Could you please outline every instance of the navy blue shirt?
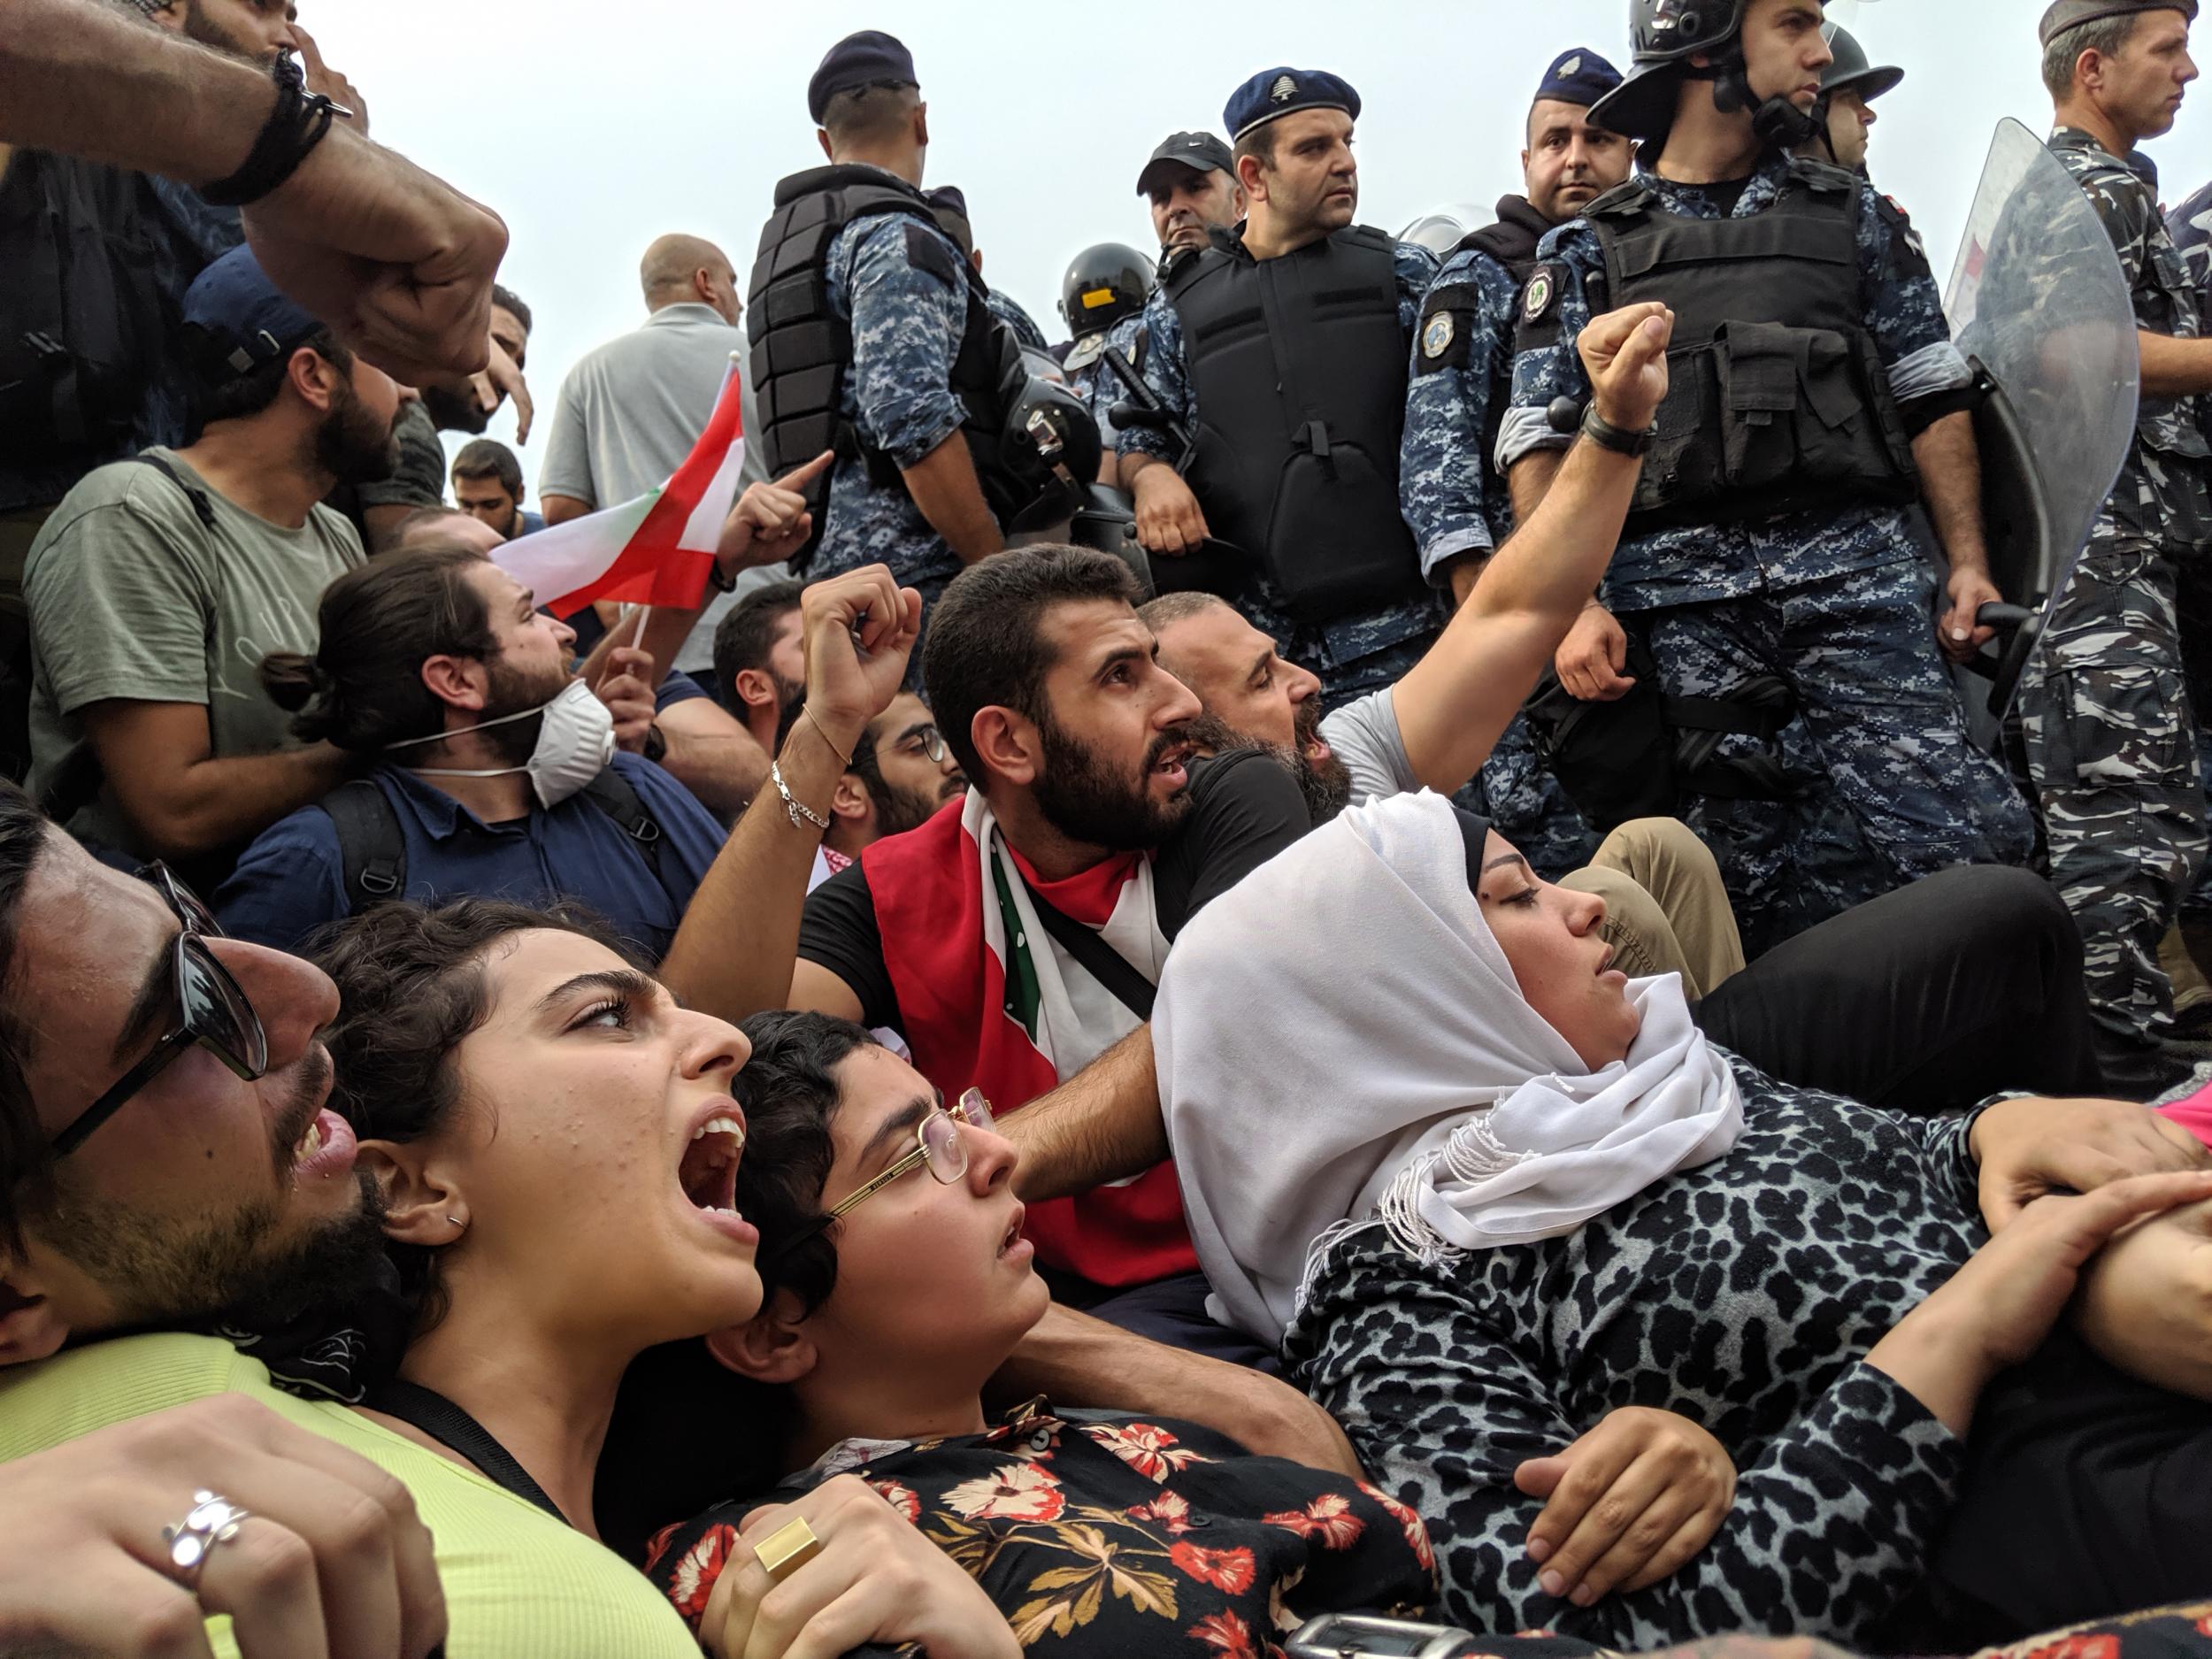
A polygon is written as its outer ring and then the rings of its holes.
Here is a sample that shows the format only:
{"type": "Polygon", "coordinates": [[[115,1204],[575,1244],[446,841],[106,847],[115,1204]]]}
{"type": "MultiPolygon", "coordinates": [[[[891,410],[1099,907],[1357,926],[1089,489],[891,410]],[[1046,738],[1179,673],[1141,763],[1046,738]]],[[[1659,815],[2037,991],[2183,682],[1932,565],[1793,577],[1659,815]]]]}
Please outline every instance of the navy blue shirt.
{"type": "MultiPolygon", "coordinates": [[[[686,905],[723,844],[724,830],[690,793],[657,764],[622,751],[613,760],[661,831],[659,879],[622,827],[581,794],[549,810],[534,805],[526,818],[486,826],[449,795],[403,769],[387,764],[371,774],[396,813],[406,852],[405,899],[427,905],[469,895],[540,906],[565,897],[591,906],[655,963],[665,954],[686,905]]],[[[253,841],[213,900],[217,916],[232,936],[285,950],[293,950],[313,928],[351,914],[336,827],[319,804],[296,810],[253,841]]]]}

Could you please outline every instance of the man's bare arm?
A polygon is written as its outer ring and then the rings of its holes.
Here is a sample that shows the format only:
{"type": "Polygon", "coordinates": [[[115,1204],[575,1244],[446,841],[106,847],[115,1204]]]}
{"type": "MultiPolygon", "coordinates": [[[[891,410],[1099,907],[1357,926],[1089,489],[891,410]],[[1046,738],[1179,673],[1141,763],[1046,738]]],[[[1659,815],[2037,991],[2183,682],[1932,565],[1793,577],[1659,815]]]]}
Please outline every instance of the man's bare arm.
{"type": "Polygon", "coordinates": [[[592,503],[575,497],[556,494],[541,494],[540,504],[541,512],[549,528],[587,515],[596,510],[592,503]]]}
{"type": "Polygon", "coordinates": [[[1141,1173],[1170,1156],[1162,1115],[1148,1023],[1137,1028],[1058,1087],[998,1120],[998,1131],[1021,1150],[1014,1183],[1020,1197],[1032,1202],[1075,1194],[1141,1173]]]}
{"type": "MultiPolygon", "coordinates": [[[[766,1009],[794,1005],[798,989],[797,938],[809,879],[823,831],[800,815],[797,825],[772,781],[758,793],[700,885],[658,972],[663,982],[690,1007],[735,1022],[766,1009]]],[[[875,565],[813,585],[803,595],[809,717],[795,723],[777,760],[786,787],[796,801],[822,817],[866,723],[898,694],[919,627],[919,595],[897,588],[887,568],[875,565]]],[[[830,1002],[830,1011],[857,1011],[849,991],[830,1002]]]]}
{"type": "Polygon", "coordinates": [[[769,758],[751,733],[718,704],[708,698],[693,698],[667,707],[656,719],[667,745],[661,764],[725,824],[734,822],[766,784],[769,758]]]}
{"type": "MultiPolygon", "coordinates": [[[[246,234],[270,279],[369,359],[407,384],[481,369],[488,359],[490,288],[508,239],[498,216],[339,121],[284,184],[244,211],[246,234]]],[[[242,165],[275,103],[274,84],[260,71],[161,30],[123,9],[86,0],[0,0],[0,140],[206,185],[242,165]]]]}
{"type": "Polygon", "coordinates": [[[205,708],[200,704],[112,700],[88,705],[80,717],[119,809],[144,841],[159,856],[180,861],[242,844],[293,811],[318,801],[344,780],[350,770],[348,757],[327,742],[253,756],[212,757],[205,708]]]}
{"type": "Polygon", "coordinates": [[[2141,393],[2150,396],[2185,396],[2212,393],[2212,338],[2183,339],[2145,332],[2139,334],[2141,360],[2141,393]]]}
{"type": "MultiPolygon", "coordinates": [[[[1392,691],[1393,708],[1409,759],[1425,786],[1448,795],[1463,787],[1482,764],[1601,581],[1633,499],[1642,463],[1585,441],[1568,450],[1540,501],[1486,564],[1439,641],[1392,691]]],[[[1580,340],[1600,416],[1625,431],[1648,427],[1665,393],[1668,326],[1662,307],[1647,304],[1595,319],[1580,340]]]]}
{"type": "Polygon", "coordinates": [[[1961,410],[1932,422],[1911,442],[1921,478],[1923,496],[1949,567],[1945,611],[1938,625],[1939,643],[1953,660],[1964,662],[1994,634],[1978,622],[1981,607],[2004,598],[1991,576],[1981,506],[1982,472],[1972,415],[1961,410]]]}
{"type": "Polygon", "coordinates": [[[985,501],[966,442],[956,432],[912,467],[902,469],[902,476],[918,509],[966,565],[1003,549],[1003,535],[985,501]]]}
{"type": "Polygon", "coordinates": [[[1226,1434],[1256,1453],[1282,1457],[1355,1478],[1364,1478],[1348,1442],[1331,1416],[1297,1390],[1257,1371],[1164,1346],[1055,1303],[992,1380],[990,1394],[1010,1403],[1041,1394],[1059,1405],[1180,1417],[1226,1434]]]}

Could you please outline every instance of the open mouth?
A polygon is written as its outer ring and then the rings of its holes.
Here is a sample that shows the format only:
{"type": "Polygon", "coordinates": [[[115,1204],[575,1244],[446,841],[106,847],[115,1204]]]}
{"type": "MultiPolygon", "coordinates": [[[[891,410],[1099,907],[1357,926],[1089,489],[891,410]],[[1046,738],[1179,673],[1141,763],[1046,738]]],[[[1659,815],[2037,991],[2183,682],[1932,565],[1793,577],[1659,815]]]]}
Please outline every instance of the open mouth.
{"type": "Polygon", "coordinates": [[[1615,948],[1608,944],[1596,972],[1601,976],[1612,969],[1617,953],[1615,948]]]}
{"type": "Polygon", "coordinates": [[[747,1134],[741,1113],[733,1105],[719,1110],[696,1127],[680,1163],[679,1182],[687,1202],[702,1211],[740,1219],[733,1202],[736,1175],[747,1134]]]}
{"type": "Polygon", "coordinates": [[[351,1126],[337,1113],[324,1106],[316,1114],[292,1149],[291,1174],[296,1184],[345,1173],[353,1168],[358,1147],[351,1126]]]}
{"type": "Polygon", "coordinates": [[[1022,1228],[1025,1217],[1025,1207],[1018,1204],[995,1255],[1001,1260],[1018,1251],[1025,1260],[1034,1250],[1022,1236],[1022,1228]]]}
{"type": "Polygon", "coordinates": [[[1174,778],[1180,777],[1194,752],[1193,745],[1187,741],[1166,743],[1156,754],[1149,769],[1151,775],[1174,778]]]}

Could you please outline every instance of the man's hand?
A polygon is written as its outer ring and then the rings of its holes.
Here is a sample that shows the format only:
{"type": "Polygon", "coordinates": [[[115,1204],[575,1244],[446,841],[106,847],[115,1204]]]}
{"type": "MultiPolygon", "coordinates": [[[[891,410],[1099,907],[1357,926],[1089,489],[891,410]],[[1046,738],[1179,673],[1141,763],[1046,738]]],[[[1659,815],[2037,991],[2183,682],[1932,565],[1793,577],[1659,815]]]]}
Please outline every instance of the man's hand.
{"type": "Polygon", "coordinates": [[[496,340],[488,335],[489,358],[486,368],[471,378],[471,390],[486,416],[496,411],[503,399],[512,398],[518,420],[514,442],[518,446],[526,444],[534,419],[534,404],[523,372],[496,340]]]}
{"type": "Polygon", "coordinates": [[[601,678],[593,687],[594,695],[607,706],[613,718],[617,747],[632,753],[642,753],[656,716],[655,662],[650,654],[633,647],[617,647],[610,653],[601,678]]]}
{"type": "Polygon", "coordinates": [[[446,1639],[447,1616],[429,1537],[403,1485],[365,1459],[239,1395],[225,1394],[133,1419],[6,1464],[7,1504],[0,1507],[0,1653],[83,1652],[127,1656],[207,1654],[204,1618],[228,1613],[242,1654],[330,1655],[332,1659],[421,1659],[446,1639]],[[160,1529],[182,1522],[203,1488],[251,1513],[232,1540],[212,1546],[195,1589],[169,1569],[160,1529]]]}
{"type": "Polygon", "coordinates": [[[1947,583],[1947,607],[1938,626],[1940,649],[1951,661],[1962,663],[1970,660],[1994,634],[1994,629],[1981,626],[1977,619],[1982,605],[2001,603],[2003,597],[1985,568],[1962,565],[1955,566],[1947,583]]]}
{"type": "Polygon", "coordinates": [[[323,58],[311,35],[295,21],[289,30],[299,50],[306,89],[311,95],[321,95],[351,113],[345,119],[357,133],[365,137],[369,131],[369,114],[365,102],[357,88],[342,73],[329,66],[323,58]]]}
{"type": "Polygon", "coordinates": [[[1350,1443],[1334,1417],[1301,1390],[1256,1370],[1223,1363],[1220,1371],[1210,1371],[1203,1383],[1203,1397],[1193,1410],[1178,1404],[1179,1412],[1231,1436],[1255,1454],[1278,1457],[1356,1479],[1367,1478],[1350,1443]]]}
{"type": "Polygon", "coordinates": [[[2021,1098],[1993,1104],[1978,1118],[1970,1136],[1970,1149],[1979,1165],[1978,1194],[1984,1222],[1994,1234],[2014,1222],[2026,1205],[2054,1189],[2085,1193],[2131,1176],[2212,1169],[2212,1150],[2180,1125],[2139,1104],[2110,1100],[2021,1098]]]}
{"type": "Polygon", "coordinates": [[[720,534],[716,554],[725,575],[779,563],[803,548],[813,526],[803,490],[834,462],[834,451],[826,451],[780,479],[749,485],[732,508],[720,534]]]}
{"type": "Polygon", "coordinates": [[[1578,338],[1578,348],[1592,386],[1594,407],[1601,419],[1625,432],[1643,432],[1652,426],[1669,388],[1667,353],[1674,321],[1672,311],[1662,303],[1647,301],[1594,319],[1578,338]]]}
{"type": "Polygon", "coordinates": [[[1573,697],[1588,702],[1613,702],[1625,695],[1637,683],[1634,677],[1624,675],[1627,637],[1613,614],[1594,602],[1583,611],[1555,655],[1555,668],[1563,685],[1573,697]]]}
{"type": "Polygon", "coordinates": [[[922,601],[917,589],[899,588],[887,567],[876,564],[809,586],[801,595],[801,611],[806,664],[806,707],[844,756],[849,756],[862,731],[899,694],[919,631],[922,601]]]}
{"type": "Polygon", "coordinates": [[[490,289],[507,245],[507,230],[496,216],[395,153],[365,141],[339,122],[282,187],[243,211],[244,227],[257,257],[270,279],[371,362],[407,386],[477,372],[488,363],[490,289]]]}
{"type": "Polygon", "coordinates": [[[2143,1222],[2116,1236],[2088,1266],[2071,1314],[2077,1329],[2105,1360],[2140,1379],[2200,1401],[2212,1402],[2212,1202],[2174,1210],[2143,1222]]]}
{"type": "Polygon", "coordinates": [[[930,1659],[1018,1659],[1022,1650],[1005,1618],[968,1574],[857,1477],[841,1474],[790,1503],[757,1509],[746,1517],[701,1622],[705,1647],[719,1659],[833,1659],[867,1643],[918,1644],[930,1659]],[[804,1519],[820,1541],[820,1552],[776,1585],[753,1553],[760,1540],[795,1519],[804,1519]]]}
{"type": "Polygon", "coordinates": [[[1556,1455],[1525,1462],[1514,1471],[1515,1484],[1524,1494],[1548,1501],[1529,1534],[1528,1555],[1540,1567],[1540,1584],[1546,1594],[1586,1609],[1614,1589],[1638,1591],[1671,1576],[1705,1546],[1728,1514],[1735,1491],[1736,1469],[1721,1444],[1701,1426],[1672,1412],[1625,1407],[1608,1414],[1598,1425],[1556,1455]]]}
{"type": "Polygon", "coordinates": [[[1187,482],[1170,466],[1162,462],[1144,468],[1136,474],[1133,488],[1138,538],[1148,551],[1177,557],[1199,550],[1210,534],[1202,511],[1187,482]]]}

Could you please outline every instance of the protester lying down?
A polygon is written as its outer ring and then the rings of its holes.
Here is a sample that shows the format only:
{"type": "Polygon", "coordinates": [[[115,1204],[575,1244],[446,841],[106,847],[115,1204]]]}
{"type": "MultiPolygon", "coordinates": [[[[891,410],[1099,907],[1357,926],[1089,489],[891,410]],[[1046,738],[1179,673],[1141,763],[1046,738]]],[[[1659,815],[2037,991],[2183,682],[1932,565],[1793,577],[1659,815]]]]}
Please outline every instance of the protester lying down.
{"type": "MultiPolygon", "coordinates": [[[[1199,1257],[1229,1321],[1284,1346],[1294,1371],[1342,1424],[1372,1476],[1430,1523],[1448,1614],[1479,1631],[1547,1627],[1623,1647],[1747,1630],[1869,1641],[1919,1590],[1961,1492],[1966,1441],[1982,1392],[2001,1371],[2030,1359],[2063,1315],[2084,1261],[2134,1218],[2212,1197],[2200,1143],[2140,1106],[2016,1099],[1924,1120],[1773,1082],[1699,1033],[1674,976],[1628,982],[1595,930],[1602,902],[1537,881],[1513,847],[1439,796],[1423,794],[1357,807],[1264,865],[1187,928],[1164,978],[1153,1032],[1164,1111],[1199,1257]],[[1697,1552],[1665,1550],[1606,1601],[1523,1546],[1558,1470],[1521,1467],[1552,1452],[1610,1471],[1628,1407],[1673,1412],[1720,1443],[1739,1472],[1727,1517],[1697,1552]],[[2082,1134],[2116,1136],[2138,1169],[2170,1170],[2033,1202],[1993,1169],[2047,1167],[2082,1134]]],[[[1652,1502],[1650,1535],[1704,1532],[1693,1495],[1652,1502]]]]}

